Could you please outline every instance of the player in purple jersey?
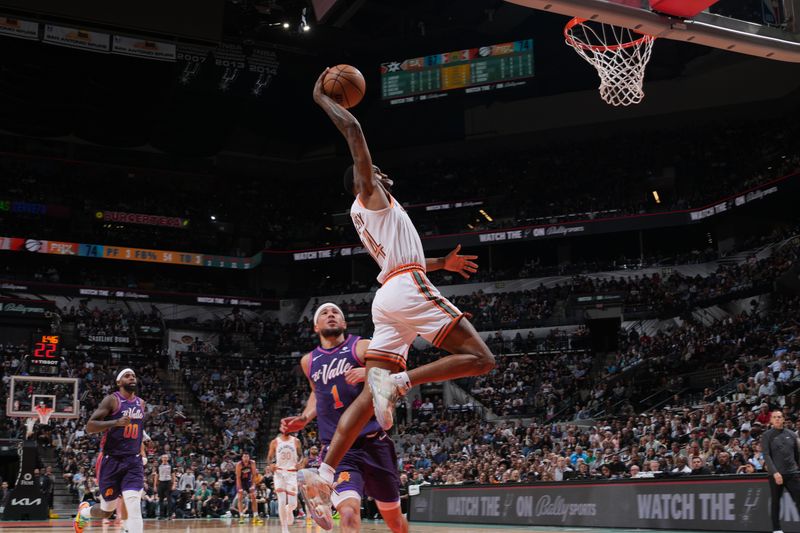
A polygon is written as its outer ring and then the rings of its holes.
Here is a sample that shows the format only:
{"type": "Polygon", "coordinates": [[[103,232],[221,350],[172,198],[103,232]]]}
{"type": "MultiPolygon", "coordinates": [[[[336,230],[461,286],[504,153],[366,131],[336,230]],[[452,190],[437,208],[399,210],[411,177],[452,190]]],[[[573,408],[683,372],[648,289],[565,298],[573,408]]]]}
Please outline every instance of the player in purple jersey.
{"type": "MultiPolygon", "coordinates": [[[[301,359],[301,366],[309,381],[312,390],[303,413],[298,416],[285,418],[281,422],[281,432],[288,433],[299,431],[316,416],[323,449],[322,458],[331,441],[342,413],[361,394],[365,373],[365,356],[370,341],[346,333],[346,322],[341,309],[333,303],[325,303],[316,310],[313,327],[320,339],[320,345],[301,359]]],[[[360,532],[360,513],[361,501],[365,493],[373,498],[389,528],[396,533],[408,533],[408,524],[401,512],[397,462],[393,443],[373,416],[361,432],[338,466],[335,475],[336,485],[331,500],[341,517],[341,528],[344,533],[360,532]]],[[[312,516],[318,518],[323,514],[315,509],[310,498],[305,498],[312,516]]],[[[332,522],[327,522],[327,529],[332,528],[332,522]]],[[[297,473],[299,478],[308,470],[297,473]]]]}
{"type": "Polygon", "coordinates": [[[74,520],[74,529],[76,533],[82,533],[88,521],[94,518],[101,519],[110,517],[116,509],[116,501],[120,496],[124,499],[128,513],[127,526],[129,533],[143,533],[143,522],[141,512],[141,492],[144,487],[144,467],[141,452],[144,433],[144,424],[145,402],[135,394],[137,383],[136,375],[132,369],[126,368],[119,373],[116,380],[119,390],[105,397],[87,422],[86,433],[94,433],[105,432],[101,441],[101,453],[96,466],[101,502],[90,507],[87,501],[82,503],[74,520]]]}

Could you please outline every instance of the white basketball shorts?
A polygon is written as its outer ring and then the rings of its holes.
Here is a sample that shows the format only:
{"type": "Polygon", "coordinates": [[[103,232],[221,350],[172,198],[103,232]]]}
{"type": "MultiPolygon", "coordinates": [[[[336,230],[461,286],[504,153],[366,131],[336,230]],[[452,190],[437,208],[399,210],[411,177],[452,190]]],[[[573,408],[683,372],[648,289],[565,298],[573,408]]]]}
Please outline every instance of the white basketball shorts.
{"type": "Polygon", "coordinates": [[[463,313],[443,296],[430,282],[421,268],[405,268],[388,278],[376,294],[372,304],[372,314],[375,330],[365,358],[369,359],[398,363],[405,371],[407,355],[410,347],[418,335],[438,348],[453,328],[463,317],[463,313]]]}

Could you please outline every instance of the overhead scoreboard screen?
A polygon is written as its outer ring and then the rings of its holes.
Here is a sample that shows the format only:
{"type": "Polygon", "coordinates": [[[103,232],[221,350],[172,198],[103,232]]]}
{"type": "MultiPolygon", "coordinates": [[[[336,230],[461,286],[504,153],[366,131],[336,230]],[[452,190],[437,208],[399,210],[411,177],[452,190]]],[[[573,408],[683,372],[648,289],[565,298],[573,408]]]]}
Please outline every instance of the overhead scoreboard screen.
{"type": "Polygon", "coordinates": [[[398,104],[439,98],[446,95],[446,91],[462,90],[466,93],[475,93],[523,85],[526,78],[534,77],[533,39],[522,40],[402,60],[381,63],[381,82],[382,98],[393,104],[398,104]]]}

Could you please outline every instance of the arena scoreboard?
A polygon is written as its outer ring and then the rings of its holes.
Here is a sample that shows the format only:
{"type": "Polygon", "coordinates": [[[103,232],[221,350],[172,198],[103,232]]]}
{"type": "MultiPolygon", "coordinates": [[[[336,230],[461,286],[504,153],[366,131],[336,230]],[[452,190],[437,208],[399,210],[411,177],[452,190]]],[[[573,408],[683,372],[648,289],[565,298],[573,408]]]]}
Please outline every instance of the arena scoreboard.
{"type": "Polygon", "coordinates": [[[382,63],[380,68],[382,98],[393,104],[397,104],[434,99],[445,96],[447,91],[462,90],[466,93],[475,93],[523,85],[526,78],[534,77],[533,39],[516,41],[479,47],[409,59],[382,63]]]}

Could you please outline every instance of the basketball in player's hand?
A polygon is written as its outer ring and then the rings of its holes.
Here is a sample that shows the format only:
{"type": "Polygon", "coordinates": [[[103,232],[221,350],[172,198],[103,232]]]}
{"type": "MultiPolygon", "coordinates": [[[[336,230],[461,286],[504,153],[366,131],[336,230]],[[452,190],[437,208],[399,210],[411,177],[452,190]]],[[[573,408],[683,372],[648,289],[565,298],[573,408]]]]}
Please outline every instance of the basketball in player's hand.
{"type": "Polygon", "coordinates": [[[359,70],[354,67],[349,65],[342,64],[330,68],[327,73],[323,82],[322,87],[325,94],[344,107],[349,108],[353,107],[359,103],[363,97],[365,92],[365,79],[359,70]]]}

